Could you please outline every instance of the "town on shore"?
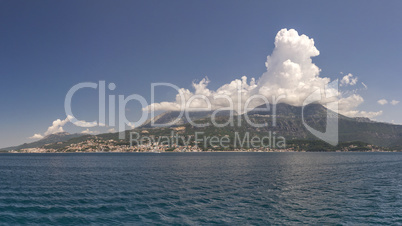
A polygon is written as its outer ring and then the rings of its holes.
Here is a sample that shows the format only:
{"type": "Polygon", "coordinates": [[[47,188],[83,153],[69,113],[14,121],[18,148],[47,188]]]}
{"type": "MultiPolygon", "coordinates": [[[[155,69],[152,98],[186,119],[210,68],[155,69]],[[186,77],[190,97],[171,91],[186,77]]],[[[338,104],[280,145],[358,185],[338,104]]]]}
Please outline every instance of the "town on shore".
{"type": "MultiPolygon", "coordinates": [[[[291,144],[284,148],[271,148],[267,147],[251,148],[229,148],[223,149],[211,147],[209,148],[202,148],[197,145],[168,145],[157,143],[158,142],[139,145],[132,145],[125,143],[121,143],[118,141],[112,139],[108,140],[100,139],[89,139],[78,143],[74,143],[67,145],[65,145],[61,148],[56,148],[52,147],[52,144],[37,148],[27,148],[19,150],[12,150],[8,153],[85,153],[108,152],[120,153],[127,152],[161,153],[178,152],[309,152],[313,151],[336,152],[362,151],[367,152],[395,152],[400,150],[386,149],[371,145],[366,145],[362,148],[357,144],[352,143],[334,148],[330,150],[323,148],[314,149],[314,150],[307,148],[312,146],[309,144],[304,146],[299,144],[291,144]]],[[[62,142],[57,143],[61,146],[62,142]]]]}

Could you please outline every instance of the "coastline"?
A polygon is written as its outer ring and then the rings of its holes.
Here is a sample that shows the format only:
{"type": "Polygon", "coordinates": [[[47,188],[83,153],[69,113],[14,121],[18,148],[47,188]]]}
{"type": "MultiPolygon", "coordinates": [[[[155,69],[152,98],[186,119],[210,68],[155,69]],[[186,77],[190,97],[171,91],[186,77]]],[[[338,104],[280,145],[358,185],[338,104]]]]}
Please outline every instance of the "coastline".
{"type": "Polygon", "coordinates": [[[61,151],[51,152],[34,152],[16,151],[0,152],[0,154],[72,154],[77,153],[90,154],[92,153],[97,154],[95,153],[104,154],[110,154],[117,153],[115,154],[129,153],[133,153],[156,154],[162,154],[167,153],[165,154],[182,153],[402,153],[402,151],[394,150],[386,150],[364,151],[328,151],[324,150],[322,151],[200,151],[194,152],[190,151],[176,152],[171,151],[159,152],[145,151],[141,152],[119,151],[108,152],[108,151],[88,151],[66,152],[61,151]]]}

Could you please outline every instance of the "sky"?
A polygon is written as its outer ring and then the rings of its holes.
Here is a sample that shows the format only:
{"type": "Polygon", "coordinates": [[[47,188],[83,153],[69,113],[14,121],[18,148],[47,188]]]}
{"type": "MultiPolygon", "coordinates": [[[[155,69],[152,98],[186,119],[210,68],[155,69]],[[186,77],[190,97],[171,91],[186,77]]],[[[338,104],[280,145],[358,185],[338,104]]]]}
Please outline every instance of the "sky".
{"type": "MultiPolygon", "coordinates": [[[[300,54],[289,65],[300,66],[301,79],[310,76],[316,79],[327,78],[331,81],[344,79],[342,101],[359,104],[344,112],[379,113],[372,120],[402,124],[402,98],[400,68],[402,57],[401,1],[224,1],[52,1],[0,1],[0,121],[0,148],[34,141],[46,135],[60,131],[98,133],[113,131],[113,127],[98,127],[84,128],[73,125],[68,119],[64,107],[65,98],[70,88],[79,83],[86,82],[98,83],[102,81],[115,84],[115,90],[107,90],[107,95],[125,95],[138,94],[151,104],[151,83],[168,82],[195,94],[194,84],[199,85],[209,81],[207,88],[203,86],[202,90],[214,94],[233,81],[240,81],[245,75],[249,86],[251,78],[255,78],[259,87],[265,86],[263,81],[278,85],[287,85],[289,80],[273,79],[281,68],[272,63],[290,54],[300,54]],[[294,52],[287,49],[289,36],[303,50],[294,52]],[[306,65],[319,67],[319,74],[303,71],[306,65]],[[270,67],[266,68],[267,56],[272,59],[270,67]],[[310,51],[308,55],[301,54],[310,51]]],[[[88,88],[77,91],[71,103],[76,118],[90,122],[98,119],[98,91],[88,88]]],[[[174,103],[177,92],[171,89],[162,88],[156,91],[156,102],[174,103]]],[[[128,120],[135,121],[142,115],[141,105],[133,101],[127,104],[125,111],[128,120]]]]}

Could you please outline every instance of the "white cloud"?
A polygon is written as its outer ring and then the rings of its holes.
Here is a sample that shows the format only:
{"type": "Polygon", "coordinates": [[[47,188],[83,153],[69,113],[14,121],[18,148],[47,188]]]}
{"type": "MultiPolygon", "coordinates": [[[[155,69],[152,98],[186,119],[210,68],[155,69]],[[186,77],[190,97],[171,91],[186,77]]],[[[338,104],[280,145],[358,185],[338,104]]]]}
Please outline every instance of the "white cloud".
{"type": "Polygon", "coordinates": [[[81,132],[81,133],[86,134],[97,134],[100,132],[98,131],[90,131],[87,127],[87,129],[81,132]]]}
{"type": "Polygon", "coordinates": [[[383,113],[382,111],[372,112],[362,111],[356,110],[357,107],[364,102],[364,100],[361,96],[357,94],[353,94],[345,98],[340,98],[338,103],[338,107],[339,111],[340,112],[344,115],[350,117],[362,117],[373,118],[382,114],[383,113]]]}
{"type": "Polygon", "coordinates": [[[389,102],[385,99],[381,99],[377,101],[378,104],[383,105],[387,104],[389,102]]]}
{"type": "MultiPolygon", "coordinates": [[[[43,134],[45,135],[37,134],[32,135],[34,136],[29,137],[29,139],[40,139],[48,135],[57,133],[64,132],[63,126],[68,122],[70,122],[73,118],[73,117],[69,115],[64,120],[58,119],[52,122],[52,125],[48,127],[47,131],[43,134]]],[[[95,122],[88,122],[81,120],[80,121],[76,121],[74,124],[81,127],[93,127],[97,125],[95,122]]],[[[83,131],[87,131],[90,132],[95,133],[97,132],[89,131],[89,129],[83,131]]]]}
{"type": "Polygon", "coordinates": [[[69,118],[68,116],[65,120],[58,119],[54,121],[53,121],[52,125],[48,127],[47,131],[43,134],[45,135],[37,134],[35,134],[31,137],[28,138],[33,139],[40,139],[48,135],[57,133],[64,132],[63,126],[68,122],[69,122],[69,118]]]}
{"type": "MultiPolygon", "coordinates": [[[[314,45],[314,40],[305,35],[299,35],[297,31],[293,29],[282,29],[277,34],[275,38],[275,47],[271,55],[267,57],[266,66],[267,70],[257,81],[252,77],[249,82],[246,76],[244,76],[220,87],[215,91],[207,88],[210,81],[206,78],[202,79],[199,83],[193,83],[194,92],[184,88],[180,89],[175,101],[169,102],[153,103],[142,110],[169,111],[181,110],[182,101],[187,104],[190,98],[194,98],[198,95],[203,95],[211,102],[210,110],[230,107],[236,109],[244,110],[245,101],[251,96],[260,95],[272,102],[273,97],[277,98],[281,95],[285,95],[285,98],[278,101],[298,106],[303,105],[304,100],[312,93],[318,89],[322,89],[331,82],[329,78],[319,76],[320,70],[312,61],[312,57],[318,56],[319,52],[314,45]],[[222,98],[222,94],[233,100],[233,105],[229,105],[228,99],[222,98]],[[183,101],[180,94],[184,97],[183,101]]],[[[348,97],[342,97],[342,93],[334,89],[329,91],[337,96],[342,106],[338,112],[352,116],[374,116],[381,113],[377,112],[362,112],[355,109],[364,100],[361,96],[354,94],[348,97]]],[[[190,111],[196,108],[204,108],[204,110],[208,110],[206,101],[197,97],[186,109],[190,111]]],[[[344,85],[355,85],[358,79],[351,74],[347,74],[342,80],[344,85]]],[[[256,107],[262,103],[262,101],[255,101],[248,107],[256,107]]]]}
{"type": "Polygon", "coordinates": [[[338,107],[339,111],[343,112],[344,115],[348,116],[352,116],[356,113],[354,109],[362,103],[364,102],[364,100],[360,95],[354,94],[350,96],[345,98],[341,98],[338,103],[338,107]]]}
{"type": "Polygon", "coordinates": [[[367,91],[368,87],[364,82],[363,82],[360,83],[364,86],[364,87],[367,91]]]}
{"type": "Polygon", "coordinates": [[[46,136],[52,134],[63,132],[64,132],[63,126],[68,122],[69,122],[69,118],[67,117],[66,119],[62,120],[58,119],[54,121],[53,122],[52,124],[44,134],[46,136]]]}
{"type": "MultiPolygon", "coordinates": [[[[345,75],[340,82],[340,85],[343,86],[352,85],[350,86],[356,85],[356,84],[358,80],[358,78],[354,76],[350,73],[346,75],[345,75]]],[[[364,86],[367,88],[365,85],[364,86]]]]}
{"type": "Polygon", "coordinates": [[[370,118],[374,118],[381,115],[382,115],[383,111],[374,112],[360,111],[356,111],[355,113],[350,116],[353,117],[366,117],[372,119],[370,118]]]}
{"type": "MultiPolygon", "coordinates": [[[[68,115],[67,118],[69,121],[73,122],[74,125],[81,127],[94,127],[98,125],[96,121],[92,122],[87,122],[83,120],[77,120],[72,116],[68,115]]],[[[105,126],[104,124],[100,124],[99,126],[105,126]]]]}
{"type": "Polygon", "coordinates": [[[41,139],[44,137],[40,134],[35,134],[32,136],[28,138],[30,139],[41,139]]]}
{"type": "Polygon", "coordinates": [[[112,133],[116,132],[115,128],[112,128],[107,131],[110,133],[112,133]]]}
{"type": "Polygon", "coordinates": [[[377,103],[383,105],[388,104],[389,103],[393,105],[396,105],[401,101],[393,100],[389,102],[385,99],[380,99],[382,100],[378,100],[377,103]]]}

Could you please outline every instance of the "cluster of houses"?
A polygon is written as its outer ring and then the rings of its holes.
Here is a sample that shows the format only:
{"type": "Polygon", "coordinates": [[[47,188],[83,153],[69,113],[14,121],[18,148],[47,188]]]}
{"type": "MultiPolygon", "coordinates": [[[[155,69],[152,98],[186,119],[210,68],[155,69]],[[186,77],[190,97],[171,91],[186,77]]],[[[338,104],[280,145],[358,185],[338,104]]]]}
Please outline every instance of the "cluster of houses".
{"type": "MultiPolygon", "coordinates": [[[[71,144],[62,148],[58,149],[52,148],[48,145],[43,147],[37,148],[28,148],[19,150],[9,151],[12,153],[55,153],[64,152],[68,153],[75,152],[147,152],[151,153],[174,152],[212,152],[219,151],[219,149],[215,149],[213,148],[205,150],[201,148],[196,145],[179,145],[175,144],[171,146],[157,143],[158,142],[153,142],[148,144],[138,145],[131,145],[114,140],[93,139],[89,139],[79,143],[71,144]]],[[[250,148],[246,149],[242,148],[238,148],[227,150],[220,150],[222,151],[245,152],[292,152],[296,151],[293,147],[289,147],[280,149],[276,149],[264,147],[259,148],[250,148]]],[[[373,151],[375,152],[384,151],[374,146],[369,145],[365,151],[373,151]]],[[[353,150],[357,146],[351,145],[336,151],[338,152],[341,151],[341,152],[353,150]]],[[[302,152],[304,150],[296,150],[302,152]]]]}

